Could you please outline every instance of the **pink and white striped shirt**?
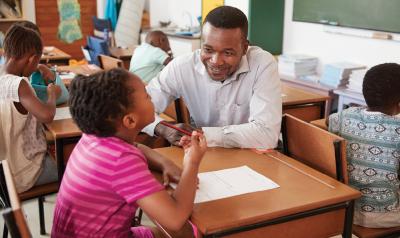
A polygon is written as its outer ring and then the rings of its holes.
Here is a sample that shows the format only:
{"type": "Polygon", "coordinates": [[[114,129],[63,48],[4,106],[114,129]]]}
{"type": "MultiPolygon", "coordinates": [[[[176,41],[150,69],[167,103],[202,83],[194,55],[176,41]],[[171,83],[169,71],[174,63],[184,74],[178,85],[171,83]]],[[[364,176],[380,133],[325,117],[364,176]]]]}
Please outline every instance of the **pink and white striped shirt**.
{"type": "Polygon", "coordinates": [[[138,207],[136,203],[137,200],[163,189],[162,185],[155,179],[149,170],[146,158],[136,147],[116,137],[107,137],[103,138],[84,134],[70,157],[57,198],[51,237],[132,237],[133,235],[130,229],[135,212],[138,207]]]}

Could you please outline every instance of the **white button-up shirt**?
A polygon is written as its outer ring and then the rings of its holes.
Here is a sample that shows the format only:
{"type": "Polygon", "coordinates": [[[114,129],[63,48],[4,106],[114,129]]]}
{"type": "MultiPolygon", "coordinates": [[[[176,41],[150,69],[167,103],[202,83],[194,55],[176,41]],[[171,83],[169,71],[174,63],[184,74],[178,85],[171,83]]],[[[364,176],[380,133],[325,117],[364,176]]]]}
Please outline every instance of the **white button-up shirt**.
{"type": "MultiPolygon", "coordinates": [[[[184,100],[196,127],[202,129],[210,147],[230,147],[266,149],[276,147],[280,131],[282,112],[281,87],[276,62],[271,54],[258,47],[249,47],[247,54],[242,57],[238,70],[223,82],[215,81],[211,79],[200,59],[200,49],[189,55],[179,57],[170,62],[159,75],[150,82],[146,88],[152,99],[157,113],[162,113],[172,101],[180,97],[184,100]]],[[[154,128],[162,120],[158,117],[155,122],[146,127],[144,131],[150,135],[154,135],[154,128]]]]}

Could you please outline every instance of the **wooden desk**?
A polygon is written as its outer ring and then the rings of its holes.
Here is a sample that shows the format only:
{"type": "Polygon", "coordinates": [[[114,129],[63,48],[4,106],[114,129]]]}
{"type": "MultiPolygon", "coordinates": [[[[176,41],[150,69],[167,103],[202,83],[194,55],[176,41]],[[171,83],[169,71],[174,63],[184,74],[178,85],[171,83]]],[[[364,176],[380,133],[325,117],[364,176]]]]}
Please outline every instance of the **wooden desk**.
{"type": "Polygon", "coordinates": [[[52,51],[48,52],[44,52],[41,58],[40,63],[46,64],[59,65],[68,65],[71,58],[71,55],[70,55],[59,49],[55,47],[54,48],[52,51]]]}
{"type": "Polygon", "coordinates": [[[366,103],[364,97],[361,93],[354,92],[346,89],[338,89],[333,92],[339,96],[338,108],[338,112],[340,112],[344,109],[348,108],[350,106],[366,106],[366,103]]]}
{"type": "MultiPolygon", "coordinates": [[[[353,209],[353,200],[361,196],[359,192],[303,164],[275,151],[260,155],[250,150],[240,149],[209,148],[200,166],[201,172],[218,170],[246,165],[259,173],[264,175],[280,185],[280,188],[241,195],[203,203],[195,204],[191,219],[205,237],[269,237],[328,237],[343,233],[344,237],[351,237],[353,209]]],[[[183,149],[175,147],[159,148],[157,151],[170,159],[179,166],[181,166],[183,155],[183,149]]]]}
{"type": "Polygon", "coordinates": [[[326,109],[327,113],[325,114],[329,115],[333,110],[334,112],[337,108],[338,101],[338,97],[334,92],[335,88],[330,86],[315,82],[304,80],[297,79],[289,76],[281,75],[280,74],[282,84],[285,85],[290,86],[309,92],[319,94],[324,96],[328,96],[329,98],[326,109]]]}
{"type": "Polygon", "coordinates": [[[45,124],[45,126],[50,133],[54,139],[56,152],[56,156],[58,175],[58,180],[61,184],[62,177],[65,170],[65,165],[70,153],[74,147],[81,137],[82,133],[75,123],[74,124],[73,119],[65,119],[61,120],[56,120],[50,123],[45,124]]]}
{"type": "Polygon", "coordinates": [[[329,100],[329,96],[325,96],[318,94],[309,92],[296,88],[284,85],[282,87],[282,93],[283,113],[287,113],[306,121],[310,121],[323,118],[326,116],[326,106],[329,100]]]}
{"type": "Polygon", "coordinates": [[[115,57],[113,58],[121,59],[124,63],[125,69],[129,69],[131,59],[133,54],[134,48],[127,48],[115,47],[111,47],[109,48],[110,52],[110,56],[115,57]]]}
{"type": "MultiPolygon", "coordinates": [[[[84,75],[89,75],[102,71],[102,69],[96,65],[92,64],[88,65],[84,65],[66,66],[59,66],[57,67],[57,71],[62,74],[62,72],[71,72],[77,75],[79,74],[84,75]]],[[[74,77],[70,77],[72,78],[64,78],[62,79],[65,85],[68,87],[74,77]]],[[[61,75],[60,75],[61,77],[63,76],[61,75]]]]}

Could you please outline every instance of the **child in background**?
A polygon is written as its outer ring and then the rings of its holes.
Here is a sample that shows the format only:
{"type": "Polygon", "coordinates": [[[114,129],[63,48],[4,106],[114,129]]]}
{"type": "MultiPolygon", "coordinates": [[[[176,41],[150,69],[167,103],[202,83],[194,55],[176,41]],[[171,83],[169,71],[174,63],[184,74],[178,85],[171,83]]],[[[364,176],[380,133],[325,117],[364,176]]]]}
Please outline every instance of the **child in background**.
{"type": "Polygon", "coordinates": [[[168,38],[162,31],[150,31],[146,36],[145,42],[135,49],[131,59],[129,71],[136,74],[141,78],[143,82],[148,83],[163,69],[165,65],[166,65],[172,60],[172,56],[168,38]]]}
{"type": "MultiPolygon", "coordinates": [[[[37,67],[37,71],[33,73],[30,77],[30,82],[35,91],[38,98],[45,102],[47,101],[47,94],[45,89],[48,84],[52,83],[60,87],[61,91],[61,95],[57,98],[56,103],[58,105],[64,103],[68,100],[69,95],[68,91],[65,86],[61,79],[55,71],[53,71],[43,64],[39,64],[37,67]]],[[[17,23],[15,23],[25,27],[29,28],[35,31],[41,36],[40,30],[37,25],[29,21],[21,21],[17,23]]]]}
{"type": "Polygon", "coordinates": [[[7,159],[10,165],[16,184],[17,191],[20,193],[29,189],[35,185],[39,185],[57,181],[57,170],[56,163],[46,154],[47,148],[42,123],[47,123],[52,121],[54,117],[56,107],[55,105],[56,99],[60,94],[60,88],[51,83],[47,86],[48,100],[44,103],[37,98],[26,77],[30,75],[38,69],[38,64],[41,58],[43,46],[40,36],[36,31],[18,24],[13,24],[7,32],[4,41],[4,47],[5,63],[2,68],[0,80],[0,160],[7,159]]]}
{"type": "Polygon", "coordinates": [[[191,226],[186,222],[192,211],[197,184],[198,167],[207,147],[206,141],[202,134],[194,132],[190,138],[186,137],[180,142],[185,150],[183,165],[183,171],[177,188],[171,197],[152,175],[148,167],[164,171],[165,164],[171,162],[145,146],[135,144],[135,138],[142,129],[154,120],[154,107],[144,85],[138,77],[122,69],[114,69],[106,72],[101,72],[91,76],[80,76],[70,85],[70,98],[69,102],[71,115],[83,133],[82,137],[74,149],[69,159],[58,195],[54,215],[52,237],[93,237],[94,233],[98,237],[163,237],[157,229],[144,227],[131,227],[131,223],[138,207],[167,230],[179,231],[171,237],[192,237],[198,232],[193,232],[191,226]]]}
{"type": "Polygon", "coordinates": [[[363,84],[363,94],[367,104],[367,108],[357,107],[349,108],[339,113],[331,115],[329,119],[329,130],[339,135],[347,140],[347,155],[349,178],[350,185],[356,188],[362,193],[362,197],[355,202],[354,224],[372,228],[382,228],[400,226],[400,157],[400,65],[393,63],[387,63],[373,67],[366,73],[363,84]]]}

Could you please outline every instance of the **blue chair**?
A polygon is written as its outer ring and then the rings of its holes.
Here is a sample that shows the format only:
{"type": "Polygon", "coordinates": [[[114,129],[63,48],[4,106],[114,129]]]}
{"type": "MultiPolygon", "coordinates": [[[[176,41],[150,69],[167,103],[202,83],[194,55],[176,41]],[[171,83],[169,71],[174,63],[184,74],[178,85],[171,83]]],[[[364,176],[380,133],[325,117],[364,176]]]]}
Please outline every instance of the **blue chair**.
{"type": "Polygon", "coordinates": [[[95,16],[92,17],[92,18],[94,29],[94,36],[98,37],[102,37],[104,38],[106,33],[108,34],[107,38],[109,39],[109,46],[115,46],[114,31],[113,33],[112,24],[110,20],[111,19],[102,19],[98,18],[95,16]]]}
{"type": "Polygon", "coordinates": [[[95,64],[98,66],[100,66],[100,64],[98,60],[98,55],[100,55],[100,54],[109,56],[110,54],[109,47],[106,41],[103,39],[92,36],[88,36],[87,39],[87,50],[89,51],[90,59],[91,59],[90,62],[91,64],[95,64]]]}

